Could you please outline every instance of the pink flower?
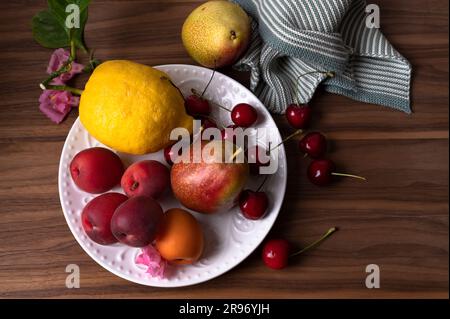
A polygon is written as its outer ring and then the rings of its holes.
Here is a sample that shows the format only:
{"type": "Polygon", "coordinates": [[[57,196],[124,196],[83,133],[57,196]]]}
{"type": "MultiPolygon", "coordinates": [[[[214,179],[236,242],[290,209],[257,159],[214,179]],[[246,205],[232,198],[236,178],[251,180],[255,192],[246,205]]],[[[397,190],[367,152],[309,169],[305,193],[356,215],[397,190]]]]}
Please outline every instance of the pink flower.
{"type": "Polygon", "coordinates": [[[150,245],[141,249],[142,253],[137,256],[135,262],[136,264],[141,265],[147,266],[147,271],[145,272],[149,274],[153,277],[156,277],[162,279],[164,278],[165,272],[167,265],[167,261],[163,259],[159,253],[153,245],[150,245]]]}
{"type": "Polygon", "coordinates": [[[44,90],[39,99],[40,105],[40,110],[50,119],[54,122],[58,124],[65,118],[70,111],[72,107],[78,106],[79,101],[79,97],[74,97],[71,93],[66,91],[44,90]]]}
{"type": "MultiPolygon", "coordinates": [[[[47,68],[47,73],[50,74],[60,69],[68,60],[70,56],[70,52],[62,48],[58,48],[60,49],[55,50],[52,55],[50,59],[49,64],[47,68]]],[[[52,84],[58,85],[66,82],[72,78],[76,74],[81,73],[84,67],[83,65],[72,61],[72,66],[70,71],[63,74],[53,80],[52,84]]]]}

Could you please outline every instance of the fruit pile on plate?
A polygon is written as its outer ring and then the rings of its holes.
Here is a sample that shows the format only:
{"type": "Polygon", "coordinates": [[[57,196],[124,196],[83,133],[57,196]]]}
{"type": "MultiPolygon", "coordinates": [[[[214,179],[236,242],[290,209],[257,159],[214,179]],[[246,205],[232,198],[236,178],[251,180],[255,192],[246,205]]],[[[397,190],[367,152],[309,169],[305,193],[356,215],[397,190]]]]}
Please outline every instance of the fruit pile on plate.
{"type": "Polygon", "coordinates": [[[162,258],[173,263],[189,264],[198,260],[202,253],[203,247],[203,235],[201,227],[193,215],[182,209],[171,209],[164,213],[157,199],[165,193],[169,187],[170,179],[168,168],[160,162],[151,160],[134,163],[125,170],[122,162],[118,155],[105,148],[96,147],[84,150],[77,154],[70,163],[70,173],[74,182],[80,190],[94,194],[104,193],[91,200],[84,208],[81,217],[83,229],[91,240],[101,245],[110,245],[118,242],[133,247],[145,247],[154,243],[162,258]],[[114,192],[105,193],[120,183],[126,195],[114,192]]]}
{"type": "Polygon", "coordinates": [[[245,190],[251,171],[256,174],[261,163],[255,160],[251,167],[247,161],[224,161],[222,156],[229,145],[236,153],[245,149],[237,146],[233,134],[233,128],[248,128],[258,121],[258,113],[253,106],[243,103],[238,104],[230,111],[230,118],[234,125],[228,128],[221,127],[220,139],[203,140],[199,143],[201,152],[206,147],[222,149],[215,161],[201,159],[199,163],[194,161],[194,139],[207,128],[219,126],[209,114],[212,105],[201,96],[191,96],[185,99],[166,74],[153,68],[128,61],[108,61],[99,66],[88,81],[80,102],[80,120],[88,132],[109,148],[95,147],[82,150],[72,158],[69,169],[71,177],[78,189],[98,196],[87,203],[82,212],[81,220],[83,229],[89,238],[100,245],[110,245],[118,243],[145,250],[149,247],[156,249],[162,259],[173,264],[193,264],[202,256],[205,241],[202,227],[194,215],[185,209],[173,208],[164,212],[158,201],[171,190],[176,198],[186,208],[205,215],[226,211],[238,204],[245,218],[255,220],[260,219],[266,214],[270,200],[260,189],[256,192],[245,190]],[[169,138],[171,131],[180,128],[186,130],[191,137],[186,160],[178,160],[179,154],[173,154],[174,141],[169,138]],[[163,150],[167,163],[152,160],[138,161],[126,167],[119,154],[141,155],[155,152],[163,150]],[[200,119],[203,124],[198,132],[193,132],[193,119],[200,119]],[[121,186],[123,193],[110,192],[117,184],[121,186]],[[208,111],[201,110],[202,104],[207,105],[208,111]]]}

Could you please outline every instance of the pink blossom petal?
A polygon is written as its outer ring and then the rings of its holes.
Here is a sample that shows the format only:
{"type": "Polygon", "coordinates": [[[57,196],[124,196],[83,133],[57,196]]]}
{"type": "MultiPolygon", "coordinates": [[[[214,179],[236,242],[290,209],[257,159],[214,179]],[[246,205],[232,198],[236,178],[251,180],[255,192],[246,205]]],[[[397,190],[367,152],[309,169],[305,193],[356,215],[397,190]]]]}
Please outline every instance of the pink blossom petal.
{"type": "MultiPolygon", "coordinates": [[[[56,71],[60,69],[69,59],[70,55],[70,51],[61,48],[54,51],[50,59],[47,69],[47,73],[51,74],[51,73],[56,71]]],[[[53,84],[59,84],[64,83],[71,79],[75,74],[81,73],[84,67],[83,65],[78,63],[74,61],[71,66],[71,71],[61,74],[58,78],[54,79],[53,84]]]]}
{"type": "Polygon", "coordinates": [[[72,65],[70,71],[62,74],[58,77],[64,82],[66,82],[71,79],[74,75],[79,74],[83,71],[84,67],[83,65],[76,62],[72,62],[72,65]]]}
{"type": "Polygon", "coordinates": [[[137,257],[135,262],[138,264],[145,265],[145,266],[149,264],[151,262],[147,254],[141,253],[143,254],[141,254],[137,257]]]}
{"type": "Polygon", "coordinates": [[[78,107],[79,105],[80,97],[78,96],[72,96],[72,98],[70,100],[70,105],[73,107],[78,107]]]}
{"type": "Polygon", "coordinates": [[[54,78],[51,82],[52,85],[65,85],[65,81],[64,83],[60,77],[56,77],[58,78],[54,78]]]}
{"type": "Polygon", "coordinates": [[[55,50],[51,56],[47,69],[47,73],[50,74],[60,69],[63,64],[68,60],[70,56],[70,52],[62,48],[60,48],[55,50]]]}
{"type": "Polygon", "coordinates": [[[56,110],[49,104],[40,104],[40,109],[49,119],[58,124],[62,122],[66,116],[67,116],[68,112],[64,113],[62,113],[56,110]]]}
{"type": "Polygon", "coordinates": [[[70,102],[70,93],[66,91],[62,91],[62,92],[53,95],[50,99],[51,99],[55,109],[60,112],[64,113],[69,111],[71,107],[70,102]]]}
{"type": "Polygon", "coordinates": [[[135,259],[136,264],[147,266],[146,273],[153,277],[156,277],[161,279],[164,278],[166,266],[167,266],[167,262],[163,259],[159,253],[153,245],[150,245],[141,249],[142,253],[137,256],[136,261],[135,259]]]}
{"type": "Polygon", "coordinates": [[[77,105],[79,98],[72,96],[72,94],[66,91],[44,90],[39,99],[40,104],[39,108],[47,117],[57,124],[61,123],[70,111],[73,106],[77,105]]]}
{"type": "Polygon", "coordinates": [[[145,265],[145,263],[144,254],[139,254],[136,258],[135,263],[137,264],[141,264],[145,265]]]}

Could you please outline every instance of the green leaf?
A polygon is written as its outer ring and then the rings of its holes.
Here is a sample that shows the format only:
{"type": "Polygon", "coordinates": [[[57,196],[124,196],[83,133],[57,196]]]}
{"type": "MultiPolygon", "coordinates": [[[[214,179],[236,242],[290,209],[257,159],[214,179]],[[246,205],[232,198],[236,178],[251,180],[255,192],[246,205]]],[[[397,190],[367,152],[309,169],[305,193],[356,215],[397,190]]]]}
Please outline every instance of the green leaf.
{"type": "Polygon", "coordinates": [[[77,47],[85,51],[85,52],[89,52],[85,44],[84,37],[84,31],[88,18],[88,12],[87,7],[85,10],[80,13],[80,28],[77,29],[73,29],[73,38],[77,47]]]}
{"type": "Polygon", "coordinates": [[[70,40],[66,30],[62,27],[53,14],[48,11],[41,11],[33,17],[32,22],[32,29],[33,35],[36,41],[43,46],[47,48],[57,48],[66,47],[70,45],[70,40]]]}
{"type": "Polygon", "coordinates": [[[88,17],[88,6],[91,0],[48,0],[48,3],[50,10],[55,16],[58,21],[61,25],[66,31],[69,36],[74,40],[76,47],[77,47],[87,52],[86,46],[84,42],[84,31],[85,27],[88,17]],[[69,13],[66,12],[66,7],[70,4],[74,4],[78,6],[80,11],[80,27],[72,29],[72,35],[71,30],[67,28],[66,24],[66,20],[69,13]]]}
{"type": "Polygon", "coordinates": [[[50,12],[54,15],[56,19],[65,30],[67,30],[65,25],[65,21],[67,16],[67,14],[65,11],[66,6],[68,5],[65,0],[48,0],[48,5],[50,12]]]}
{"type": "MultiPolygon", "coordinates": [[[[53,41],[52,37],[60,40],[65,37],[63,35],[64,32],[67,39],[63,46],[65,47],[70,45],[71,38],[77,47],[87,52],[87,49],[84,40],[84,31],[88,16],[88,6],[91,0],[48,0],[49,9],[45,15],[47,20],[51,20],[51,24],[53,28],[59,32],[45,36],[46,40],[44,43],[47,44],[53,41]],[[66,12],[66,7],[70,4],[74,4],[79,6],[80,12],[80,28],[67,29],[66,22],[69,12],[66,12]],[[56,25],[60,25],[58,29],[56,25]]],[[[40,34],[41,38],[48,31],[48,27],[40,20],[33,19],[33,34],[40,34]]],[[[35,35],[37,41],[44,46],[54,48],[53,46],[43,45],[35,35]]],[[[56,41],[54,42],[62,43],[62,41],[56,41]]]]}

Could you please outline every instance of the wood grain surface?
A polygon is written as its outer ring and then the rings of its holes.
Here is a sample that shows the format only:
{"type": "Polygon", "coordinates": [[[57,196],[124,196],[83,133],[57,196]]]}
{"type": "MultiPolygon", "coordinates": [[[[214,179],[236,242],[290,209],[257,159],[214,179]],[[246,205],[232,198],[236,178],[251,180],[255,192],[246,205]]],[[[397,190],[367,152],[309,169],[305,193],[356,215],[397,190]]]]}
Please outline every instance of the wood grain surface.
{"type": "MultiPolygon", "coordinates": [[[[60,207],[57,185],[58,162],[65,138],[78,113],[75,109],[62,125],[54,125],[38,109],[39,83],[45,76],[45,71],[51,52],[33,42],[30,29],[30,18],[47,4],[43,1],[18,0],[0,2],[0,297],[32,298],[36,297],[65,298],[91,297],[100,298],[196,298],[203,297],[226,298],[448,298],[449,276],[449,208],[448,193],[449,179],[448,20],[448,0],[374,0],[382,9],[382,29],[393,44],[410,60],[414,67],[412,98],[414,114],[408,115],[379,106],[361,103],[319,91],[312,102],[315,112],[314,128],[323,131],[333,142],[332,157],[342,170],[358,173],[368,178],[367,184],[345,179],[329,188],[320,189],[309,184],[304,175],[308,160],[301,157],[293,140],[287,146],[289,177],[285,203],[270,236],[282,236],[299,245],[305,244],[315,239],[331,226],[339,226],[340,231],[320,247],[299,258],[283,271],[271,271],[261,263],[259,250],[227,274],[204,284],[180,289],[159,289],[136,285],[115,276],[96,264],[78,245],[67,226],[60,207]],[[72,263],[79,264],[81,271],[81,289],[65,288],[65,266],[72,263]],[[381,268],[381,288],[369,290],[365,286],[365,266],[376,263],[381,268]]],[[[152,65],[176,63],[194,64],[185,51],[180,40],[180,29],[185,17],[201,1],[175,0],[143,0],[119,1],[93,0],[86,35],[88,45],[96,49],[96,56],[103,60],[122,58],[152,65]]],[[[284,135],[291,132],[283,116],[274,117],[284,135]]],[[[247,76],[228,70],[223,72],[247,84],[247,76]]]]}

